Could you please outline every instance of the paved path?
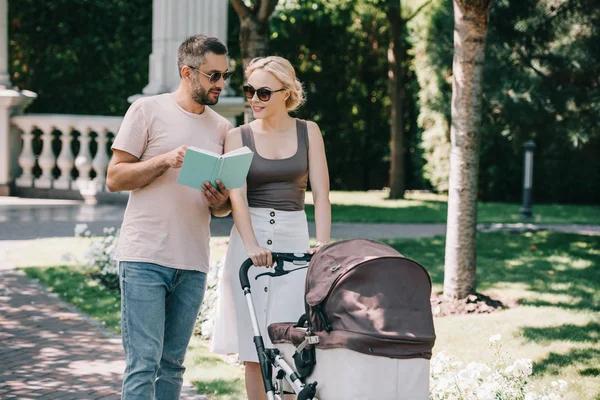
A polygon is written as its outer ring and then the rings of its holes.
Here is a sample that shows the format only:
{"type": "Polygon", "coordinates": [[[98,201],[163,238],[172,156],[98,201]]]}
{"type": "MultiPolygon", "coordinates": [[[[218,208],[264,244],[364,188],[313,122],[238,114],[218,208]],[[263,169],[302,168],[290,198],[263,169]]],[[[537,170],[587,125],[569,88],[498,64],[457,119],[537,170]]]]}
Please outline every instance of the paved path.
{"type": "MultiPolygon", "coordinates": [[[[125,209],[125,205],[86,205],[78,202],[55,200],[13,199],[9,197],[0,198],[0,240],[25,240],[48,237],[73,237],[74,225],[82,223],[87,224],[92,234],[102,234],[103,228],[108,227],[118,228],[121,224],[125,209]]],[[[439,235],[445,235],[446,227],[444,223],[410,224],[376,223],[332,223],[332,238],[345,238],[360,237],[377,239],[392,238],[429,237],[439,235]]],[[[506,224],[481,224],[479,229],[547,229],[567,232],[600,235],[600,226],[592,225],[506,224]]],[[[233,221],[231,217],[224,218],[212,218],[211,231],[213,236],[229,236],[233,221]]],[[[315,227],[313,222],[309,222],[309,230],[314,237],[315,227]]]]}

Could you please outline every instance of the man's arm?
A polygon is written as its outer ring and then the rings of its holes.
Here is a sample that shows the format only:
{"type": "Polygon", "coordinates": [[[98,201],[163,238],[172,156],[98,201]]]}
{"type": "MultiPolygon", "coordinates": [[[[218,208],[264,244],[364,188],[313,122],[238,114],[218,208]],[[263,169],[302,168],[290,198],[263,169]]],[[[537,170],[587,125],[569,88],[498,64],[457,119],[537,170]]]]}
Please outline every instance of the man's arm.
{"type": "Polygon", "coordinates": [[[180,168],[182,164],[187,146],[183,145],[170,152],[157,156],[145,161],[141,161],[133,155],[124,151],[114,149],[113,154],[107,172],[107,178],[106,182],[108,190],[112,192],[138,189],[149,184],[166,172],[170,168],[180,168]]]}

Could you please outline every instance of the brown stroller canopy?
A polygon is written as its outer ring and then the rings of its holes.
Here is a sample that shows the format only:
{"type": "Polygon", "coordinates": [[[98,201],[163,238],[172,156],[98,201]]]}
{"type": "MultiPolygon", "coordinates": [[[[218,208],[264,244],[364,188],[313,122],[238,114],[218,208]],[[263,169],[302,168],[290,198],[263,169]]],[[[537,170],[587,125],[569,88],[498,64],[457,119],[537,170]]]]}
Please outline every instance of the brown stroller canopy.
{"type": "Polygon", "coordinates": [[[430,358],[435,339],[435,335],[430,301],[431,281],[428,273],[421,265],[403,256],[390,246],[375,241],[362,239],[352,239],[334,243],[325,247],[312,258],[307,274],[305,296],[309,325],[321,339],[318,348],[345,347],[362,353],[397,358],[430,358]],[[325,331],[327,324],[332,328],[330,332],[325,331]]]}

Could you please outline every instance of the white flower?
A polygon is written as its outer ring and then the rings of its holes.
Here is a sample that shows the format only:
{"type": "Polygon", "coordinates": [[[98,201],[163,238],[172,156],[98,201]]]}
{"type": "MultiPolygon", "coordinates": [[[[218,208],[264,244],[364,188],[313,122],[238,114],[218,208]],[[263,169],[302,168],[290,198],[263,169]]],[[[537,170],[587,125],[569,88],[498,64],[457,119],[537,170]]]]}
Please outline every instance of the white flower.
{"type": "Polygon", "coordinates": [[[494,334],[496,335],[492,335],[489,339],[489,342],[493,344],[499,342],[501,339],[501,334],[494,334]]]}
{"type": "Polygon", "coordinates": [[[568,383],[565,381],[561,379],[559,380],[558,381],[560,391],[565,392],[568,390],[568,383]]]}
{"type": "Polygon", "coordinates": [[[481,389],[477,391],[477,399],[480,400],[495,400],[496,397],[494,392],[493,392],[488,389],[481,389]]]}
{"type": "Polygon", "coordinates": [[[532,368],[533,368],[531,359],[519,359],[515,361],[514,366],[520,376],[525,377],[530,376],[532,373],[532,368]]]}
{"type": "Polygon", "coordinates": [[[84,223],[80,224],[76,224],[74,229],[74,233],[75,237],[79,237],[83,236],[88,227],[88,225],[84,223]]]}
{"type": "MultiPolygon", "coordinates": [[[[508,399],[539,400],[562,400],[564,393],[568,388],[568,384],[563,379],[552,382],[550,386],[539,393],[529,390],[529,378],[532,374],[533,368],[532,360],[523,358],[518,359],[510,364],[506,364],[505,358],[501,356],[499,360],[492,360],[489,365],[481,362],[471,362],[461,369],[459,363],[446,353],[442,352],[432,358],[430,372],[430,386],[431,400],[451,400],[460,398],[464,400],[485,400],[508,399]]],[[[489,340],[494,343],[501,339],[499,334],[489,340]]]]}

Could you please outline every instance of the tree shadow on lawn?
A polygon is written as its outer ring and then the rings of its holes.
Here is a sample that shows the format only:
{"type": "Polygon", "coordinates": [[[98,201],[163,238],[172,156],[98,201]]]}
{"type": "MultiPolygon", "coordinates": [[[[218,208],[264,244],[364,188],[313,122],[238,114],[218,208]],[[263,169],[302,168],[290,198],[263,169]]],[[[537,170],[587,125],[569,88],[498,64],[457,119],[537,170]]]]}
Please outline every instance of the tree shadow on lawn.
{"type": "Polygon", "coordinates": [[[580,376],[600,376],[600,370],[598,366],[600,362],[600,350],[592,348],[581,349],[579,348],[570,351],[564,354],[560,354],[552,352],[544,359],[536,362],[533,368],[533,375],[540,375],[546,374],[559,376],[564,370],[564,368],[575,365],[580,376]]]}
{"type": "MultiPolygon", "coordinates": [[[[479,232],[477,240],[477,291],[482,292],[502,291],[504,284],[515,286],[527,292],[527,298],[519,299],[520,304],[541,307],[548,306],[576,310],[600,311],[600,254],[596,249],[600,249],[600,237],[546,231],[522,234],[509,232],[479,232]]],[[[428,271],[434,284],[443,285],[445,237],[415,239],[397,239],[386,241],[404,255],[422,264],[428,271]]]]}
{"type": "Polygon", "coordinates": [[[567,324],[558,326],[546,327],[525,327],[522,329],[522,333],[525,338],[531,341],[542,344],[554,341],[568,341],[586,343],[598,343],[600,340],[600,323],[596,322],[590,322],[586,325],[581,325],[567,324]]]}

